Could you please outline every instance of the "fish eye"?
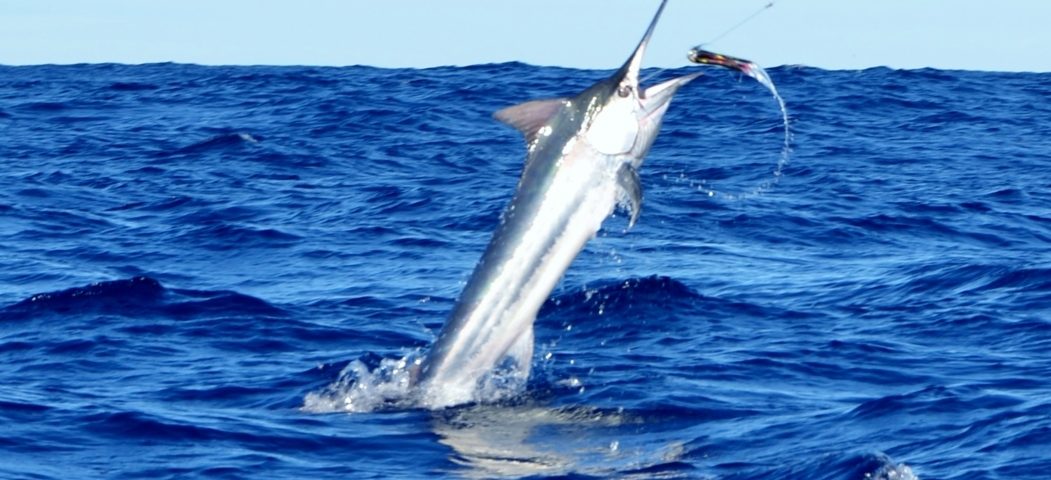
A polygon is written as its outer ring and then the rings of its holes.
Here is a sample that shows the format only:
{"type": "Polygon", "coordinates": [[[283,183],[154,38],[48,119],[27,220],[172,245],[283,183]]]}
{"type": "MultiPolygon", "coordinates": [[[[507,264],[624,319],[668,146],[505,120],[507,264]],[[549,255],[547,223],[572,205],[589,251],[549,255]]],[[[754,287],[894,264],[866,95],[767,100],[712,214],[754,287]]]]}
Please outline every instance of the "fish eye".
{"type": "Polygon", "coordinates": [[[621,98],[625,98],[629,96],[630,95],[632,91],[632,87],[628,85],[621,85],[618,89],[618,94],[621,98]]]}

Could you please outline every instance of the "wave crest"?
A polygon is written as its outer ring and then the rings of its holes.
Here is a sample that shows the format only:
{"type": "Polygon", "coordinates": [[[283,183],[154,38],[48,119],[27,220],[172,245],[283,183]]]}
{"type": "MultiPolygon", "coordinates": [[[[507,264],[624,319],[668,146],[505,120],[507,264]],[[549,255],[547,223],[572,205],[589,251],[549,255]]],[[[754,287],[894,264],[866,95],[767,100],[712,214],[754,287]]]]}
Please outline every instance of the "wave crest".
{"type": "Polygon", "coordinates": [[[145,276],[137,276],[132,278],[98,282],[84,286],[33,295],[26,299],[0,309],[0,314],[9,319],[21,319],[47,314],[73,314],[87,312],[102,312],[130,316],[145,314],[155,314],[178,317],[215,314],[268,315],[283,315],[285,311],[258,298],[231,291],[207,291],[165,288],[158,280],[145,276]]]}

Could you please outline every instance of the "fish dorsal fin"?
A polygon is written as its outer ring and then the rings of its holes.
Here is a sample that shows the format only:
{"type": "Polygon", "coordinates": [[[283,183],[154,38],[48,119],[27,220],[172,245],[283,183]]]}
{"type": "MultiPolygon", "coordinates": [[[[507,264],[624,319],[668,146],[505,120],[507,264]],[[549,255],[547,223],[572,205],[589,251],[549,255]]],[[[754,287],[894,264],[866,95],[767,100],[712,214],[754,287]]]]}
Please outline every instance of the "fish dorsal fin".
{"type": "Polygon", "coordinates": [[[551,120],[568,101],[567,99],[559,98],[555,99],[537,100],[526,102],[502,109],[493,114],[494,118],[517,129],[522,133],[529,144],[533,143],[540,129],[551,120]]]}

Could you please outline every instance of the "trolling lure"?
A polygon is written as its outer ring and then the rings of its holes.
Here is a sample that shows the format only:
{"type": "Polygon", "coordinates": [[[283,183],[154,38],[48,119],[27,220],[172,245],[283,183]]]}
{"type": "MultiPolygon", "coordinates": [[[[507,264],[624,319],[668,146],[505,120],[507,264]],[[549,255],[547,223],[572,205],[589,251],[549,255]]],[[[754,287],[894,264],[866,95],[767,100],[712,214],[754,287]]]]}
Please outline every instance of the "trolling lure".
{"type": "Polygon", "coordinates": [[[716,65],[740,72],[747,76],[753,78],[768,88],[772,87],[772,81],[765,71],[752,61],[726,55],[702,49],[699,45],[690,50],[687,57],[693,63],[705,65],[716,65]]]}
{"type": "Polygon", "coordinates": [[[701,64],[711,64],[718,65],[734,69],[741,70],[748,68],[747,66],[753,64],[753,62],[746,60],[702,49],[700,45],[691,49],[687,57],[691,62],[701,64]]]}

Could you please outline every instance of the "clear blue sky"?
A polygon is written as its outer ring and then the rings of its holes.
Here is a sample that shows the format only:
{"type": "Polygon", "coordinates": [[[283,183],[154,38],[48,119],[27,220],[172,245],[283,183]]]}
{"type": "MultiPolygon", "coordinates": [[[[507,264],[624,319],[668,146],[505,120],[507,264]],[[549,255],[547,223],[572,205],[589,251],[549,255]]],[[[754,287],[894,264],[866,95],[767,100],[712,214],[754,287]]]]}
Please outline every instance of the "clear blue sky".
{"type": "MultiPolygon", "coordinates": [[[[659,0],[0,0],[0,64],[18,65],[48,63],[108,62],[135,63],[170,61],[202,64],[343,65],[361,64],[388,67],[420,67],[512,61],[586,68],[613,68],[622,63],[643,32],[659,0]]],[[[1051,0],[775,0],[774,6],[708,47],[717,51],[748,58],[764,66],[801,64],[831,69],[852,69],[883,65],[899,68],[931,67],[976,70],[1051,71],[1051,0]]],[[[707,42],[767,4],[770,0],[670,0],[647,58],[647,66],[668,67],[685,65],[685,51],[694,44],[707,42]]]]}

